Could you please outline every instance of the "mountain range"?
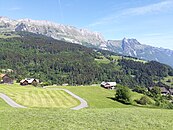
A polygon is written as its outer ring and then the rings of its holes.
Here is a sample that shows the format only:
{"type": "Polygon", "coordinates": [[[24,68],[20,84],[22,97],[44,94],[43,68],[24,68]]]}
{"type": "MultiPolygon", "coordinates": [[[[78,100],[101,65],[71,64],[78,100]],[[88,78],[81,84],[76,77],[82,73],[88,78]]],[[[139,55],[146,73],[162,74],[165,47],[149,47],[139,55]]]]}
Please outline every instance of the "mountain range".
{"type": "Polygon", "coordinates": [[[154,60],[163,63],[167,64],[173,67],[173,50],[149,46],[150,45],[145,45],[140,43],[135,39],[129,39],[125,38],[121,40],[110,40],[106,41],[104,37],[100,33],[96,32],[94,32],[84,29],[79,29],[75,27],[55,23],[47,21],[43,21],[27,19],[14,20],[6,17],[0,17],[0,32],[16,31],[17,32],[23,31],[28,32],[45,35],[49,37],[51,37],[55,39],[69,42],[84,45],[84,46],[98,48],[118,53],[129,56],[136,57],[141,59],[150,60],[148,61],[154,60]]]}
{"type": "Polygon", "coordinates": [[[171,82],[169,85],[166,81],[167,78],[173,76],[173,70],[170,66],[160,63],[156,61],[151,61],[147,62],[133,57],[125,56],[112,52],[100,49],[86,47],[78,44],[74,44],[64,41],[54,39],[43,35],[27,32],[9,32],[0,35],[0,72],[4,72],[9,73],[12,78],[17,79],[17,83],[26,77],[34,77],[38,79],[45,84],[48,85],[56,84],[61,85],[67,83],[70,85],[82,85],[97,84],[103,81],[115,81],[120,84],[128,87],[133,88],[137,86],[144,86],[142,87],[155,86],[162,78],[164,85],[168,85],[171,86],[171,82]],[[7,72],[10,68],[11,72],[7,72]]]}

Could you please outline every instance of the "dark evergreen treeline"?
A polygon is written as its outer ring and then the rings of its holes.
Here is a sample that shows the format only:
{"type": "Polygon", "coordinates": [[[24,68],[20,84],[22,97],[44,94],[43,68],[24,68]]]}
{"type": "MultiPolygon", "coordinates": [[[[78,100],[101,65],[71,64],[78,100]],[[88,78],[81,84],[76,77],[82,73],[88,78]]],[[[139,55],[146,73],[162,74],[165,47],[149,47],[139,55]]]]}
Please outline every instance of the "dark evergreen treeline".
{"type": "Polygon", "coordinates": [[[138,85],[142,86],[146,86],[149,87],[153,86],[157,84],[158,86],[157,82],[160,82],[162,78],[169,76],[173,76],[173,70],[172,68],[168,66],[155,61],[153,61],[146,63],[140,62],[136,62],[132,60],[129,60],[123,59],[119,61],[119,65],[122,66],[123,70],[125,70],[125,73],[128,75],[134,76],[135,81],[138,85]]]}
{"type": "Polygon", "coordinates": [[[80,45],[68,43],[63,41],[54,40],[54,39],[43,36],[30,33],[25,33],[23,32],[18,34],[22,37],[5,39],[0,39],[0,69],[12,69],[15,71],[11,75],[15,78],[19,80],[26,77],[32,77],[37,78],[44,82],[51,84],[59,84],[68,83],[72,85],[81,85],[88,84],[99,83],[103,81],[115,81],[122,84],[130,87],[141,86],[151,86],[154,84],[153,80],[159,80],[159,79],[168,75],[173,75],[173,70],[168,66],[161,64],[157,62],[150,62],[146,64],[140,62],[136,62],[132,60],[127,60],[123,59],[115,62],[111,62],[112,58],[109,57],[116,54],[110,52],[97,50],[98,51],[93,51],[93,49],[84,47],[80,45]],[[110,63],[99,63],[95,61],[95,58],[99,58],[101,54],[103,56],[110,60],[110,63]],[[119,63],[117,66],[117,62],[119,63]]]}

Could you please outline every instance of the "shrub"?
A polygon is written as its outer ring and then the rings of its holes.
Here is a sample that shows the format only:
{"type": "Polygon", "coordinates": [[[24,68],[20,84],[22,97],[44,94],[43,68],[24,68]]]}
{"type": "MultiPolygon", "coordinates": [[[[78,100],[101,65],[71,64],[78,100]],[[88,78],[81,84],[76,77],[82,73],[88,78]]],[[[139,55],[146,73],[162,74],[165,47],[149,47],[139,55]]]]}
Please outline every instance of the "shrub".
{"type": "Polygon", "coordinates": [[[150,91],[153,97],[156,98],[160,97],[161,95],[161,89],[158,87],[153,87],[150,91]]]}
{"type": "Polygon", "coordinates": [[[150,100],[147,96],[143,96],[140,98],[141,99],[136,102],[139,104],[144,105],[151,104],[150,100]]]}
{"type": "Polygon", "coordinates": [[[140,93],[145,94],[147,93],[147,89],[146,88],[137,86],[137,87],[134,88],[133,91],[136,92],[140,93]]]}
{"type": "Polygon", "coordinates": [[[173,103],[170,102],[165,100],[166,101],[159,102],[161,101],[157,101],[156,104],[156,106],[160,106],[158,107],[168,109],[173,109],[173,103]]]}
{"type": "Polygon", "coordinates": [[[34,82],[31,84],[35,87],[37,87],[39,84],[36,82],[34,82]]]}
{"type": "Polygon", "coordinates": [[[44,82],[40,83],[40,86],[42,87],[52,85],[48,82],[44,82]]]}
{"type": "Polygon", "coordinates": [[[122,86],[118,86],[118,89],[116,91],[115,98],[116,100],[126,104],[130,104],[131,103],[130,98],[130,89],[128,87],[122,86]]]}

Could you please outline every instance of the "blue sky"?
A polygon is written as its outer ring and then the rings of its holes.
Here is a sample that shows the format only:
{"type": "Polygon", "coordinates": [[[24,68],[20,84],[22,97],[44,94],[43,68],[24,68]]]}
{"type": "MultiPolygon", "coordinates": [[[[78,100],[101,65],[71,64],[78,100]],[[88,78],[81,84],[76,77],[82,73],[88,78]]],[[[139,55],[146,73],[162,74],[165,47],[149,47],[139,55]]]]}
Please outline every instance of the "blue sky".
{"type": "Polygon", "coordinates": [[[38,20],[47,20],[52,21],[58,23],[75,26],[81,28],[86,28],[90,30],[95,31],[101,32],[106,39],[123,39],[124,37],[129,38],[135,38],[141,42],[141,43],[171,49],[173,50],[173,0],[0,0],[0,15],[15,19],[28,18],[38,20]]]}

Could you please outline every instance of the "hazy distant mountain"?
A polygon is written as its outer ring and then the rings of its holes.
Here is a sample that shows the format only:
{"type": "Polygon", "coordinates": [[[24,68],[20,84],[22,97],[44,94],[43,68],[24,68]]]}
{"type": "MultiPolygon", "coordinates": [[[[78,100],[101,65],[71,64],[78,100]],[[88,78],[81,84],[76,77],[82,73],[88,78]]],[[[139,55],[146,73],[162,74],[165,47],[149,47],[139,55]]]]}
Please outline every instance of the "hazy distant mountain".
{"type": "Polygon", "coordinates": [[[106,43],[105,47],[101,49],[104,49],[118,53],[125,55],[127,55],[143,59],[148,60],[153,60],[157,61],[173,66],[173,50],[166,49],[162,48],[153,47],[148,45],[144,45],[140,43],[135,39],[128,39],[124,38],[123,40],[116,40],[112,41],[110,40],[106,43]]]}
{"type": "Polygon", "coordinates": [[[47,21],[41,21],[28,19],[14,20],[10,19],[6,17],[0,17],[0,32],[13,31],[25,31],[44,35],[60,40],[66,41],[83,45],[90,47],[95,47],[114,52],[139,58],[147,60],[153,60],[161,62],[172,66],[173,68],[173,51],[168,49],[159,48],[141,44],[135,39],[128,39],[124,38],[123,40],[113,40],[105,41],[103,36],[100,33],[94,32],[89,31],[84,29],[80,29],[70,26],[59,24],[54,23],[47,21]]]}

